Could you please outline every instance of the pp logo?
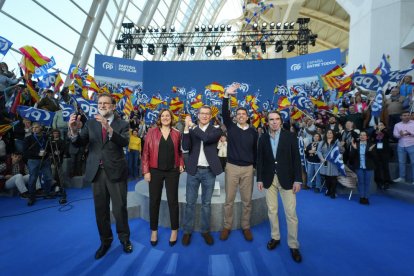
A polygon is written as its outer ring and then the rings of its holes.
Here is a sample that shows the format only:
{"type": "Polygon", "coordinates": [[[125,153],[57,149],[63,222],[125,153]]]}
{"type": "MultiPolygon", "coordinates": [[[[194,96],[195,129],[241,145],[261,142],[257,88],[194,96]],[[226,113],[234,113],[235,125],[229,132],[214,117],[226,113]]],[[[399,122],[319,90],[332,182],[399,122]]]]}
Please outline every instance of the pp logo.
{"type": "Polygon", "coordinates": [[[1,37],[0,38],[0,51],[7,51],[11,46],[11,42],[1,37]]]}
{"type": "Polygon", "coordinates": [[[301,65],[300,63],[296,64],[292,64],[291,67],[291,71],[296,71],[300,70],[302,66],[301,65]]]}
{"type": "Polygon", "coordinates": [[[102,65],[103,68],[107,70],[112,70],[114,67],[113,63],[108,62],[104,62],[102,65]]]}

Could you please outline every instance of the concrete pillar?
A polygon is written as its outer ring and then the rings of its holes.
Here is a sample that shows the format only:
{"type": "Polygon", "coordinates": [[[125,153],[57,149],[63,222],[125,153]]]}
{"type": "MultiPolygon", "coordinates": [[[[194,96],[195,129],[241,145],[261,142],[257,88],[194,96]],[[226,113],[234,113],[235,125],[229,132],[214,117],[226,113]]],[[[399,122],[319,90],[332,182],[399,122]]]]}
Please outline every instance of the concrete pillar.
{"type": "Polygon", "coordinates": [[[389,55],[392,70],[405,69],[409,67],[414,55],[414,41],[409,41],[414,39],[414,35],[409,34],[413,33],[414,17],[414,0],[336,0],[350,15],[349,52],[347,71],[349,73],[356,69],[361,64],[365,64],[368,72],[372,72],[379,64],[383,54],[389,55]]]}

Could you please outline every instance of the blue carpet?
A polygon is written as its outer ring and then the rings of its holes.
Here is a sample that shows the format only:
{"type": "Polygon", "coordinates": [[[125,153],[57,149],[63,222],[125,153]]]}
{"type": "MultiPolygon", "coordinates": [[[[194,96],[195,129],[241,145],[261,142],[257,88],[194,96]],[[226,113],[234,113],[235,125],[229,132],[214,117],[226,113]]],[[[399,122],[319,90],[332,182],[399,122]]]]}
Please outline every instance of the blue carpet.
{"type": "MultiPolygon", "coordinates": [[[[98,261],[94,260],[94,253],[99,245],[99,239],[96,227],[90,188],[68,190],[68,206],[60,206],[56,200],[38,200],[34,206],[29,208],[24,200],[17,198],[0,198],[0,259],[1,275],[214,275],[411,275],[414,242],[412,238],[414,205],[380,195],[371,196],[371,206],[363,206],[357,203],[357,195],[350,202],[345,195],[334,200],[309,191],[301,191],[298,195],[299,238],[304,262],[300,264],[293,263],[286,240],[286,227],[283,215],[281,213],[281,245],[273,251],[267,251],[266,246],[270,233],[268,221],[253,227],[254,242],[246,242],[238,229],[232,232],[227,242],[219,241],[219,232],[212,233],[216,243],[212,246],[207,246],[199,233],[194,233],[190,247],[183,247],[180,243],[170,248],[168,244],[170,229],[160,228],[158,246],[151,247],[149,241],[150,234],[149,223],[141,219],[130,219],[131,239],[135,249],[131,255],[124,254],[118,241],[114,240],[111,248],[105,257],[98,261]]],[[[129,191],[134,188],[130,183],[129,191]]]]}

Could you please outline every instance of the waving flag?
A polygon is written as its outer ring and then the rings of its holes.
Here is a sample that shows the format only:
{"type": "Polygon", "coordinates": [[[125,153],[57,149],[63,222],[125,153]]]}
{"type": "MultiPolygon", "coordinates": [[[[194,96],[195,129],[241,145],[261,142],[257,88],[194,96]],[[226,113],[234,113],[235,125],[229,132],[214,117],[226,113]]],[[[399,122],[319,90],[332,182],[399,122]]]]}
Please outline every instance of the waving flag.
{"type": "Polygon", "coordinates": [[[46,89],[50,87],[55,84],[56,80],[56,77],[57,73],[55,72],[51,73],[49,73],[45,75],[44,75],[43,79],[38,82],[37,86],[43,89],[46,89]]]}
{"type": "Polygon", "coordinates": [[[290,108],[285,108],[279,111],[281,115],[283,122],[289,122],[290,120],[290,108]]]}
{"type": "Polygon", "coordinates": [[[373,117],[379,117],[381,113],[382,109],[383,101],[383,97],[382,88],[380,85],[377,90],[377,93],[375,98],[373,102],[371,108],[373,117]]]}
{"type": "Polygon", "coordinates": [[[19,121],[15,121],[13,122],[8,124],[4,124],[0,125],[0,136],[4,136],[4,134],[12,128],[19,123],[19,121]]]}
{"type": "Polygon", "coordinates": [[[255,112],[254,111],[252,118],[252,125],[256,128],[258,128],[260,124],[261,120],[261,118],[259,114],[255,112]]]}
{"type": "Polygon", "coordinates": [[[126,98],[125,107],[124,105],[123,113],[129,117],[133,109],[133,107],[130,97],[125,96],[126,98]]]}
{"type": "Polygon", "coordinates": [[[75,113],[75,107],[69,104],[68,104],[61,102],[60,101],[59,105],[62,111],[63,118],[65,122],[68,122],[71,114],[75,113]]]}
{"type": "Polygon", "coordinates": [[[23,56],[22,58],[22,62],[26,73],[34,73],[36,67],[40,67],[50,62],[50,58],[47,57],[42,55],[35,47],[26,45],[20,48],[19,49],[23,56]]]}
{"type": "Polygon", "coordinates": [[[390,65],[387,57],[383,54],[381,61],[379,65],[372,73],[378,75],[387,74],[391,72],[391,65],[390,65]]]}
{"type": "Polygon", "coordinates": [[[78,96],[74,96],[75,99],[78,105],[86,116],[90,119],[94,117],[94,115],[98,113],[97,103],[96,102],[85,99],[82,97],[78,96]]]}
{"type": "Polygon", "coordinates": [[[178,112],[178,111],[182,110],[182,109],[184,106],[183,100],[182,102],[179,98],[180,97],[174,97],[176,98],[172,98],[170,102],[169,109],[174,113],[178,112]]]}
{"type": "Polygon", "coordinates": [[[230,99],[230,106],[231,108],[235,108],[238,107],[238,101],[236,97],[235,96],[231,96],[230,99]]]}
{"type": "Polygon", "coordinates": [[[35,108],[34,107],[24,106],[23,107],[22,105],[17,107],[17,111],[22,118],[25,118],[33,122],[38,122],[43,125],[47,126],[51,126],[55,113],[53,112],[35,108]]]}
{"type": "Polygon", "coordinates": [[[308,113],[312,113],[313,112],[312,103],[307,97],[301,96],[296,96],[291,99],[291,104],[299,109],[308,113]]]}
{"type": "Polygon", "coordinates": [[[325,159],[330,162],[336,165],[336,166],[338,170],[342,175],[346,176],[345,167],[345,166],[342,159],[342,155],[340,154],[338,145],[338,141],[337,141],[334,146],[332,150],[330,152],[326,157],[325,159]]]}
{"type": "Polygon", "coordinates": [[[298,138],[298,142],[299,150],[301,160],[301,164],[304,168],[306,172],[307,170],[307,161],[305,157],[305,151],[304,140],[302,136],[299,136],[298,138]]]}
{"type": "Polygon", "coordinates": [[[63,81],[59,72],[58,72],[56,76],[55,82],[53,86],[54,86],[55,90],[54,88],[54,92],[60,91],[59,90],[62,85],[63,85],[63,81]]]}
{"type": "Polygon", "coordinates": [[[8,51],[11,47],[13,43],[5,38],[0,36],[0,54],[4,55],[4,56],[6,55],[8,51]]]}
{"type": "Polygon", "coordinates": [[[224,93],[224,87],[218,83],[216,82],[215,82],[211,83],[212,84],[206,86],[205,88],[211,91],[212,92],[220,92],[224,93]]]}
{"type": "Polygon", "coordinates": [[[279,98],[278,103],[278,107],[281,108],[285,108],[291,106],[291,104],[289,100],[286,96],[279,98]]]}
{"type": "Polygon", "coordinates": [[[195,97],[194,101],[191,102],[191,107],[194,109],[199,109],[202,105],[203,107],[202,97],[202,96],[203,95],[199,94],[195,97]]]}

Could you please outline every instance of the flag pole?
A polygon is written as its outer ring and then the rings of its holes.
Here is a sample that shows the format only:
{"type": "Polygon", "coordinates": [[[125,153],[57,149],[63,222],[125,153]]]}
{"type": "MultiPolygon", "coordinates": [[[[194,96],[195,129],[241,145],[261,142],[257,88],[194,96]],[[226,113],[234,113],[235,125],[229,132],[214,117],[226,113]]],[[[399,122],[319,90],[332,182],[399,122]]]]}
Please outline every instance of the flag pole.
{"type": "MultiPolygon", "coordinates": [[[[323,163],[321,163],[321,164],[315,173],[310,182],[312,183],[316,176],[319,172],[321,168],[323,165],[323,163]]],[[[326,156],[324,158],[326,162],[326,157],[329,156],[329,155],[335,147],[337,145],[338,141],[337,139],[334,145],[328,152],[326,156]]]]}

